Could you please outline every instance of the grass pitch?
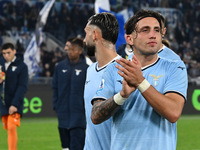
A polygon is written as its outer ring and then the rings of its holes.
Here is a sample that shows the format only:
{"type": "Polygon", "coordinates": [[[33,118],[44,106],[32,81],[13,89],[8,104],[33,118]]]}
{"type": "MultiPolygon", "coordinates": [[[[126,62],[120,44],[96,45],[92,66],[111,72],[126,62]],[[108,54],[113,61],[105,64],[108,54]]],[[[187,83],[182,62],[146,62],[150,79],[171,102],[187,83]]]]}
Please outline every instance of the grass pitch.
{"type": "Polygon", "coordinates": [[[182,116],[179,120],[177,124],[177,130],[178,134],[177,141],[177,150],[200,150],[200,115],[194,115],[190,116],[182,116]]]}
{"type": "MultiPolygon", "coordinates": [[[[22,118],[21,121],[21,126],[17,128],[18,132],[18,150],[61,150],[59,135],[57,125],[58,125],[57,120],[57,118],[22,118]]],[[[8,150],[7,145],[7,134],[6,130],[4,130],[1,122],[0,129],[0,150],[8,150]]]]}
{"type": "MultiPolygon", "coordinates": [[[[57,118],[22,118],[21,123],[21,127],[18,128],[18,150],[62,150],[61,146],[57,127],[58,123],[57,122],[57,118]]],[[[177,125],[178,135],[177,150],[200,150],[200,146],[199,142],[200,138],[200,115],[192,116],[185,116],[183,115],[179,120],[177,125]]],[[[0,150],[7,150],[7,135],[6,131],[2,129],[2,122],[0,125],[0,150]]]]}

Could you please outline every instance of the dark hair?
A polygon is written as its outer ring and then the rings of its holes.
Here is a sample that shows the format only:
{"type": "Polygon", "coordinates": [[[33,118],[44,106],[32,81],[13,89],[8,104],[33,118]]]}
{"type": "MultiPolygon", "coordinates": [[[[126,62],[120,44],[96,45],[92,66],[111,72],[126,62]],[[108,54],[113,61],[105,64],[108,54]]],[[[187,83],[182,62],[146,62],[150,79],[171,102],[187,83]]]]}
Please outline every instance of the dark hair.
{"type": "Polygon", "coordinates": [[[84,47],[83,40],[80,38],[74,38],[73,40],[72,38],[71,45],[78,45],[82,50],[84,47]]]}
{"type": "Polygon", "coordinates": [[[168,40],[164,39],[162,39],[162,42],[166,47],[171,48],[170,42],[168,40]]]}
{"type": "Polygon", "coordinates": [[[72,37],[68,38],[66,42],[70,42],[70,44],[72,40],[76,38],[77,37],[72,37]]]}
{"type": "Polygon", "coordinates": [[[165,19],[163,15],[159,13],[157,14],[160,16],[161,20],[161,26],[163,23],[163,27],[165,27],[165,19]]]}
{"type": "Polygon", "coordinates": [[[161,24],[162,18],[161,20],[161,15],[157,12],[152,11],[148,10],[141,10],[139,11],[132,17],[127,21],[124,27],[125,28],[125,32],[126,34],[130,34],[134,31],[136,30],[136,26],[137,22],[144,18],[149,17],[153,17],[158,20],[158,21],[160,25],[160,27],[162,27],[161,24]]]}
{"type": "Polygon", "coordinates": [[[106,40],[112,42],[114,44],[116,43],[118,36],[119,30],[119,26],[118,22],[116,18],[113,14],[105,12],[101,13],[91,16],[88,21],[90,21],[89,25],[94,25],[98,27],[101,31],[102,33],[102,37],[106,40]]]}
{"type": "Polygon", "coordinates": [[[9,48],[13,50],[15,49],[14,45],[11,43],[6,43],[2,45],[1,51],[6,50],[4,49],[9,49],[9,48]]]}

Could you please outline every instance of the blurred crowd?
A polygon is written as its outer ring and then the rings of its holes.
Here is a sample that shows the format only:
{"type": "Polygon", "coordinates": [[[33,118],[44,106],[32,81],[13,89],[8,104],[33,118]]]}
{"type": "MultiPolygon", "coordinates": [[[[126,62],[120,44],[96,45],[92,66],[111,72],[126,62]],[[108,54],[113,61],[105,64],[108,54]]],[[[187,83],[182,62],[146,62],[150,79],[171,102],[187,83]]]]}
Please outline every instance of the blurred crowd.
{"type": "MultiPolygon", "coordinates": [[[[169,29],[167,33],[166,38],[170,43],[170,47],[178,54],[179,54],[184,61],[187,67],[189,77],[195,78],[200,76],[200,0],[125,0],[127,1],[119,0],[110,0],[111,7],[112,11],[117,12],[125,8],[132,8],[135,12],[142,8],[153,8],[157,7],[164,8],[172,8],[176,9],[180,11],[183,17],[179,19],[174,29],[169,29]]],[[[35,25],[37,21],[38,14],[44,5],[46,1],[42,1],[10,0],[2,0],[0,3],[0,45],[2,45],[3,37],[8,36],[15,39],[17,51],[21,52],[25,51],[30,41],[32,35],[35,31],[35,25]]],[[[84,32],[84,28],[86,24],[89,17],[94,14],[94,0],[58,0],[55,4],[51,10],[44,28],[43,31],[51,34],[59,40],[64,43],[70,38],[78,36],[83,38],[85,34],[84,32]]],[[[58,50],[48,50],[46,46],[47,43],[43,43],[41,46],[41,72],[38,76],[50,77],[52,76],[55,64],[61,60],[65,57],[65,52],[58,50]]],[[[168,27],[167,20],[166,22],[166,27],[168,27]]]]}

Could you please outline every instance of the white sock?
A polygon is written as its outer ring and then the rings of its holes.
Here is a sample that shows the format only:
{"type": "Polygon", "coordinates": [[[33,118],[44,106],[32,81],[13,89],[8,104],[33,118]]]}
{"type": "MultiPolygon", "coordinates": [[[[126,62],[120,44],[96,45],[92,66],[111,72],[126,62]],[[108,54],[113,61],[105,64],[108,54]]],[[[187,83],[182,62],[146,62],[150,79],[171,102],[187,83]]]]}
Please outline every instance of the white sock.
{"type": "Polygon", "coordinates": [[[64,148],[61,150],[69,150],[69,148],[64,148]]]}

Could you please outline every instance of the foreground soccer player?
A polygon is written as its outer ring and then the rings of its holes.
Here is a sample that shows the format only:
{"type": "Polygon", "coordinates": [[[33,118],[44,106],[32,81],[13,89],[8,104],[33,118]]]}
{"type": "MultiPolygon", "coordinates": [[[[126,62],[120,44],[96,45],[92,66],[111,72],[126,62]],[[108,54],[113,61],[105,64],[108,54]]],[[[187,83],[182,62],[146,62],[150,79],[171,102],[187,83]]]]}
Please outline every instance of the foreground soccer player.
{"type": "Polygon", "coordinates": [[[171,60],[158,57],[157,53],[161,46],[162,37],[161,20],[157,13],[152,11],[145,11],[141,10],[134,15],[126,24],[125,27],[127,31],[126,40],[129,44],[133,46],[134,51],[134,55],[131,61],[122,58],[115,63],[108,66],[103,76],[101,89],[99,89],[96,95],[93,99],[93,107],[91,117],[94,124],[99,124],[112,116],[111,141],[111,150],[131,149],[138,150],[175,150],[177,141],[177,132],[176,123],[181,115],[184,104],[186,100],[187,87],[188,85],[186,68],[182,60],[171,60]]]}
{"type": "MultiPolygon", "coordinates": [[[[161,57],[172,60],[181,60],[180,56],[176,54],[173,50],[163,44],[163,42],[164,44],[166,40],[164,39],[162,39],[162,43],[160,49],[158,51],[158,56],[161,57]]],[[[158,13],[159,14],[157,14],[159,18],[160,16],[161,21],[161,25],[162,29],[161,27],[162,32],[162,36],[163,38],[166,33],[167,29],[165,26],[165,19],[162,15],[158,13]]],[[[132,49],[132,54],[129,54],[128,56],[128,60],[132,58],[133,56],[134,51],[132,49]]],[[[128,29],[126,30],[125,28],[125,31],[126,35],[127,35],[131,34],[128,29]]],[[[147,12],[149,11],[147,10],[146,10],[147,12]]],[[[124,56],[123,58],[125,58],[124,56]]]]}
{"type": "Polygon", "coordinates": [[[88,49],[93,49],[95,50],[97,62],[92,64],[88,69],[87,72],[84,95],[85,107],[87,124],[86,129],[86,134],[85,145],[84,150],[110,150],[111,130],[110,132],[111,124],[111,120],[108,120],[103,123],[99,125],[94,125],[91,121],[91,117],[90,119],[92,107],[91,100],[101,85],[100,83],[102,78],[102,75],[108,65],[112,63],[115,59],[119,58],[115,50],[115,45],[118,36],[119,28],[117,20],[113,14],[107,13],[101,13],[91,17],[88,22],[85,28],[86,35],[84,41],[88,49]]]}

